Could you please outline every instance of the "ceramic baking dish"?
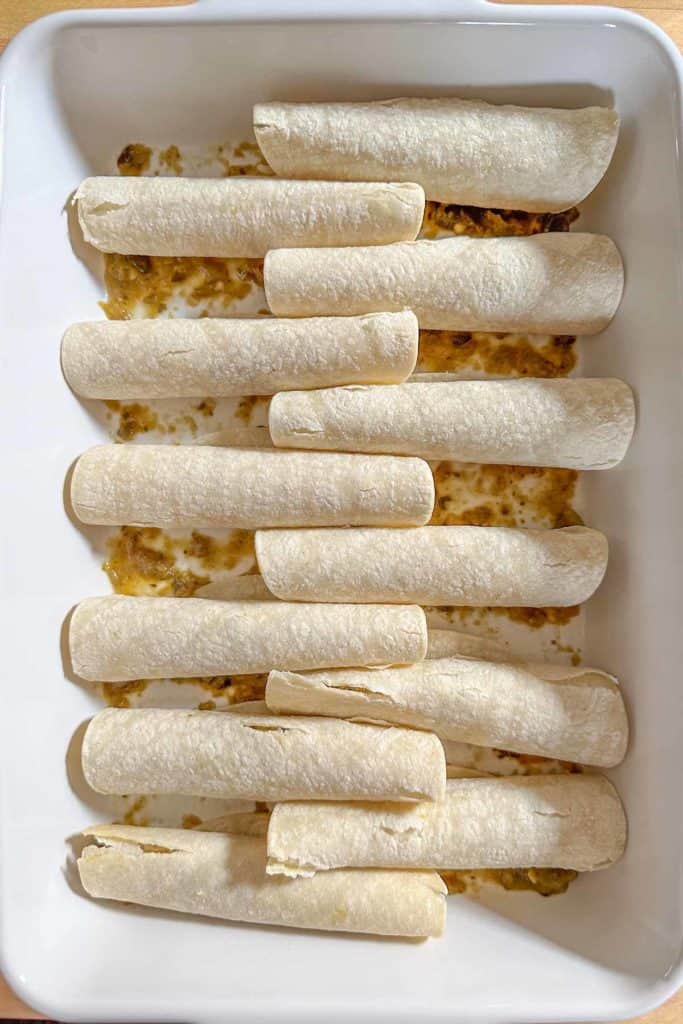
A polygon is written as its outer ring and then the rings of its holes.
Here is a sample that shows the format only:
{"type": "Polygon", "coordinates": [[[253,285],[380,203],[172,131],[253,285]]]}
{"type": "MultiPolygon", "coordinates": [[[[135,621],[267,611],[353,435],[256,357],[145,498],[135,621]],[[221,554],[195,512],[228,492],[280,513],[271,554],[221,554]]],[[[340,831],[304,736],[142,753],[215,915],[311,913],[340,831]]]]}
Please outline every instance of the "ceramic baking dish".
{"type": "Polygon", "coordinates": [[[670,41],[649,22],[614,8],[497,6],[478,0],[343,0],[311,6],[303,0],[206,0],[188,8],[64,13],[40,21],[20,34],[2,59],[2,202],[0,214],[0,340],[2,347],[3,625],[1,842],[2,968],[19,995],[50,1016],[63,1020],[416,1021],[500,1022],[613,1020],[631,1016],[666,998],[683,981],[681,900],[683,736],[681,727],[683,643],[681,323],[681,60],[670,41]],[[587,479],[588,522],[608,532],[612,553],[606,583],[588,607],[585,658],[621,676],[634,724],[631,753],[615,776],[631,818],[629,851],[617,869],[581,878],[564,898],[490,892],[477,902],[454,897],[445,939],[419,945],[241,927],[97,905],[73,894],[65,874],[65,836],[90,822],[93,813],[67,785],[63,758],[77,723],[91,715],[95,703],[64,677],[58,651],[63,615],[83,595],[103,591],[104,578],[86,540],[68,521],[61,502],[64,477],[75,455],[102,435],[62,382],[58,358],[59,335],[69,322],[94,316],[102,284],[71,250],[65,200],[85,174],[109,172],[120,146],[136,139],[202,144],[248,135],[252,102],[265,99],[378,98],[409,94],[452,94],[539,105],[615,104],[624,122],[616,156],[604,182],[583,208],[582,228],[611,234],[625,257],[627,281],[623,304],[608,332],[583,343],[584,373],[622,376],[637,389],[640,428],[622,467],[587,479]]]}

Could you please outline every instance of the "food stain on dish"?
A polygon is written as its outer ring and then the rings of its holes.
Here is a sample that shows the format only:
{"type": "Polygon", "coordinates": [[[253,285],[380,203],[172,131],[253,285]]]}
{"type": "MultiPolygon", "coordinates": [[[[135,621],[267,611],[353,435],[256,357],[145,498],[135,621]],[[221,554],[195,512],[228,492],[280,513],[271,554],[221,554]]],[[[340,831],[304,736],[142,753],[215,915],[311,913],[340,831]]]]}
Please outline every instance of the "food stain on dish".
{"type": "Polygon", "coordinates": [[[570,655],[570,662],[572,666],[576,667],[581,664],[581,655],[579,650],[571,645],[563,643],[558,639],[554,639],[550,642],[558,653],[566,654],[570,655]]]}
{"type": "Polygon", "coordinates": [[[147,174],[155,176],[180,176],[187,172],[192,176],[228,177],[237,176],[273,176],[274,172],[268,164],[256,142],[246,140],[233,145],[225,143],[203,149],[198,152],[189,147],[182,151],[178,145],[172,143],[164,148],[154,147],[141,143],[130,143],[121,150],[116,162],[119,173],[123,175],[136,176],[147,174]]]}
{"type": "Polygon", "coordinates": [[[579,875],[576,871],[564,869],[544,868],[529,868],[527,869],[504,869],[456,870],[439,872],[450,894],[477,894],[483,885],[492,885],[501,887],[507,891],[531,891],[545,897],[566,893],[569,886],[579,875]]]}
{"type": "Polygon", "coordinates": [[[256,560],[254,542],[254,534],[251,530],[231,530],[228,540],[217,540],[214,536],[194,531],[186,542],[176,542],[176,547],[181,547],[183,554],[187,557],[196,559],[206,571],[225,570],[234,570],[241,562],[248,561],[251,569],[256,566],[256,560]]]}
{"type": "Polygon", "coordinates": [[[119,174],[125,176],[139,176],[149,169],[151,163],[153,152],[151,147],[141,143],[131,143],[123,148],[116,161],[119,174]]]}
{"type": "Polygon", "coordinates": [[[167,168],[173,175],[178,176],[182,175],[183,169],[180,150],[176,145],[172,144],[159,153],[159,162],[161,166],[167,168]]]}
{"type": "MultiPolygon", "coordinates": [[[[105,417],[110,434],[116,441],[129,442],[140,436],[155,433],[154,442],[158,443],[165,437],[175,441],[197,436],[199,430],[198,417],[211,420],[217,408],[217,402],[215,398],[208,397],[182,407],[187,411],[167,407],[172,403],[158,402],[156,408],[141,402],[123,402],[116,400],[104,400],[103,404],[106,410],[105,417]]],[[[233,417],[243,421],[243,416],[235,409],[233,417]]]]}
{"type": "MultiPolygon", "coordinates": [[[[141,697],[153,686],[162,688],[167,696],[176,687],[196,688],[209,694],[215,699],[197,700],[193,694],[188,700],[178,700],[176,694],[173,702],[173,706],[185,706],[205,710],[215,710],[219,702],[223,706],[264,699],[267,674],[245,674],[228,676],[175,678],[164,680],[137,680],[126,683],[104,683],[101,687],[102,698],[109,707],[128,708],[142,705],[141,697]]],[[[156,699],[149,706],[159,706],[156,699]]]]}
{"type": "Polygon", "coordinates": [[[236,176],[273,176],[274,172],[265,159],[257,143],[249,141],[243,141],[232,147],[222,145],[216,146],[216,157],[222,168],[224,177],[236,176]]]}
{"type": "Polygon", "coordinates": [[[184,414],[179,417],[179,423],[189,431],[192,436],[196,436],[197,432],[197,422],[193,415],[188,414],[184,414]]]}
{"type": "Polygon", "coordinates": [[[499,749],[491,748],[492,755],[506,763],[505,775],[577,774],[583,772],[583,767],[575,762],[553,759],[535,755],[518,753],[499,749]]]}
{"type": "Polygon", "coordinates": [[[573,470],[549,468],[470,464],[444,461],[432,465],[435,484],[435,506],[430,525],[463,525],[550,528],[582,524],[582,519],[573,505],[579,473],[573,470]]]}
{"type": "Polygon", "coordinates": [[[550,378],[567,376],[574,368],[577,360],[574,336],[529,336],[516,334],[464,333],[450,331],[420,330],[416,372],[429,372],[463,374],[482,374],[492,377],[527,377],[550,378]]]}
{"type": "Polygon", "coordinates": [[[216,407],[216,399],[212,398],[204,398],[193,408],[203,416],[207,418],[211,417],[215,411],[216,407]]]}
{"type": "Polygon", "coordinates": [[[235,418],[247,424],[251,422],[253,417],[258,414],[259,410],[265,409],[268,405],[270,401],[270,396],[245,396],[240,399],[235,412],[235,418]]]}
{"type": "Polygon", "coordinates": [[[457,741],[447,741],[446,746],[447,768],[451,778],[465,778],[470,777],[467,773],[473,772],[479,775],[500,777],[534,775],[578,774],[583,772],[583,766],[573,762],[529,754],[522,754],[511,751],[457,741]]]}
{"type": "Polygon", "coordinates": [[[581,606],[557,607],[487,607],[424,606],[429,625],[436,628],[453,628],[461,632],[489,638],[502,643],[505,636],[512,656],[529,661],[546,661],[578,667],[582,662],[583,619],[581,606]]]}
{"type": "Polygon", "coordinates": [[[184,829],[192,829],[197,827],[202,824],[202,819],[198,816],[194,814],[186,814],[182,816],[181,827],[184,829]]]}
{"type": "MultiPolygon", "coordinates": [[[[514,607],[509,608],[487,609],[495,614],[504,615],[514,621],[533,629],[540,629],[547,625],[556,626],[566,625],[580,614],[581,606],[575,606],[554,608],[550,607],[533,608],[527,607],[518,608],[514,607]]],[[[465,619],[469,617],[467,613],[475,609],[460,609],[466,613],[460,618],[465,619]]]]}
{"type": "Polygon", "coordinates": [[[101,684],[101,694],[103,699],[107,705],[113,707],[126,708],[131,706],[131,698],[144,693],[147,687],[147,680],[135,680],[133,681],[118,683],[108,683],[106,682],[101,684]]]}
{"type": "Polygon", "coordinates": [[[459,622],[463,627],[481,625],[484,620],[491,616],[502,616],[532,629],[541,629],[547,626],[561,626],[566,625],[580,614],[581,606],[557,607],[461,607],[433,606],[451,622],[459,622]]]}
{"type": "Polygon", "coordinates": [[[580,214],[576,207],[560,213],[533,213],[521,211],[473,207],[427,201],[423,220],[422,231],[423,237],[432,238],[441,232],[480,237],[525,236],[546,232],[568,231],[572,223],[577,220],[580,214]]]}
{"type": "Polygon", "coordinates": [[[247,297],[254,286],[263,288],[263,260],[240,258],[125,256],[117,254],[105,254],[105,283],[108,298],[100,304],[109,320],[157,317],[167,312],[173,299],[181,299],[189,308],[190,315],[224,315],[233,303],[247,297]]]}
{"type": "Polygon", "coordinates": [[[252,531],[238,530],[226,531],[225,536],[220,538],[194,530],[189,536],[174,537],[157,528],[123,526],[108,541],[108,556],[102,567],[108,576],[114,592],[134,596],[160,596],[189,597],[211,580],[210,572],[234,570],[245,562],[244,572],[255,567],[254,535],[252,531]],[[190,565],[178,565],[179,560],[189,561],[190,565]]]}
{"type": "Polygon", "coordinates": [[[133,825],[131,826],[147,827],[150,821],[145,816],[141,816],[141,812],[146,808],[147,800],[146,796],[140,796],[135,798],[124,814],[121,820],[116,824],[133,825]]]}
{"type": "Polygon", "coordinates": [[[187,597],[209,581],[209,577],[184,569],[179,569],[176,564],[175,542],[158,528],[123,526],[108,542],[108,556],[102,567],[109,579],[115,593],[136,596],[164,596],[187,597]]]}
{"type": "Polygon", "coordinates": [[[238,704],[248,701],[264,700],[267,678],[267,673],[261,674],[248,674],[227,676],[205,677],[198,679],[172,680],[176,682],[198,685],[215,697],[221,698],[229,704],[238,704]]]}
{"type": "Polygon", "coordinates": [[[116,413],[118,417],[118,425],[116,429],[116,438],[122,441],[128,441],[140,434],[155,430],[162,432],[166,432],[165,426],[159,422],[157,414],[146,405],[138,402],[128,403],[123,403],[117,400],[105,400],[104,405],[110,413],[116,413]]]}

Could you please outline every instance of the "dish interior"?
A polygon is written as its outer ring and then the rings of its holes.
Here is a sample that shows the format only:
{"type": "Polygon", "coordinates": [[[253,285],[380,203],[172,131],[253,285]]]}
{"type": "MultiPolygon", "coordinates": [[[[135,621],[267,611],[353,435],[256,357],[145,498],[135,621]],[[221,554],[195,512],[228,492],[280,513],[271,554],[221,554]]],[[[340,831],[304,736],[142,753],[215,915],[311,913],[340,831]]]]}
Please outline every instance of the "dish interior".
{"type": "Polygon", "coordinates": [[[2,818],[2,924],[5,964],[10,980],[29,1001],[81,1019],[205,1019],[229,1007],[244,1020],[278,1012],[280,1020],[322,1013],[329,1021],[355,1013],[371,1019],[457,1011],[461,1020],[553,1019],[610,1018],[633,1012],[665,991],[683,939],[679,886],[682,845],[680,782],[683,771],[680,666],[683,662],[681,524],[681,204],[678,156],[680,117],[676,69],[656,36],[627,22],[537,21],[508,16],[504,8],[488,23],[429,22],[240,24],[102,19],[45,22],[19,42],[6,63],[4,176],[0,255],[0,296],[5,394],[2,405],[4,513],[3,617],[5,626],[2,818]],[[197,146],[250,136],[251,104],[263,99],[352,99],[443,94],[547,106],[615,104],[623,121],[617,152],[605,180],[582,208],[580,229],[608,233],[620,246],[626,266],[627,286],[618,315],[605,334],[581,342],[582,373],[624,377],[636,390],[640,423],[630,452],[619,469],[584,477],[586,521],[610,536],[610,564],[606,581],[587,609],[584,661],[615,673],[622,682],[634,726],[630,754],[614,777],[627,807],[631,836],[626,857],[616,869],[581,878],[566,896],[546,901],[532,894],[485,893],[479,901],[452,898],[446,939],[424,945],[279,932],[95,905],[72,891],[73,879],[65,867],[64,837],[91,822],[93,811],[67,783],[63,759],[76,725],[94,713],[95,700],[64,678],[58,655],[63,616],[84,594],[104,592],[106,582],[86,536],[68,522],[60,496],[71,460],[103,433],[64,385],[59,369],[59,338],[70,321],[97,317],[102,291],[97,257],[71,247],[64,202],[87,174],[110,173],[120,148],[130,141],[197,146]]]}

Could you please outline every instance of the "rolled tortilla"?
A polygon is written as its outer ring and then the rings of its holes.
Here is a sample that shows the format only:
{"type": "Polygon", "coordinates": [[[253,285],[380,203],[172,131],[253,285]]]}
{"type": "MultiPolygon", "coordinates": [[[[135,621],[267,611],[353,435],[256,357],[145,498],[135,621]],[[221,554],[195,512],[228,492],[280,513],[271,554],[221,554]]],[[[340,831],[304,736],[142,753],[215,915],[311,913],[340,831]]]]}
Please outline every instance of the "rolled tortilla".
{"type": "Polygon", "coordinates": [[[75,194],[79,221],[85,240],[103,252],[136,255],[191,257],[263,257],[272,247],[370,245],[414,239],[421,228],[425,197],[421,186],[408,184],[290,181],[267,178],[232,177],[225,179],[142,177],[95,177],[84,180],[75,194]]]}
{"type": "Polygon", "coordinates": [[[281,391],[363,383],[400,383],[413,372],[418,352],[418,323],[412,311],[353,317],[328,317],[288,320],[270,318],[109,320],[73,324],[62,338],[61,357],[65,379],[76,394],[89,398],[120,399],[253,395],[269,395],[281,391]]]}
{"type": "Polygon", "coordinates": [[[625,755],[628,737],[628,722],[622,697],[614,678],[599,670],[540,664],[506,664],[460,657],[427,660],[415,665],[370,669],[343,669],[298,673],[275,670],[269,674],[265,700],[272,712],[321,715],[384,722],[433,731],[441,738],[606,768],[619,764],[625,755]]]}
{"type": "Polygon", "coordinates": [[[412,308],[422,328],[473,331],[591,335],[604,329],[617,311],[623,287],[623,268],[618,249],[608,237],[593,234],[555,232],[526,237],[475,238],[461,237],[403,243],[382,247],[310,249],[275,249],[266,256],[264,278],[269,309],[277,316],[347,315],[412,308]]]}
{"type": "Polygon", "coordinates": [[[168,445],[110,445],[94,446],[79,458],[71,480],[71,501],[76,515],[82,522],[93,524],[199,528],[216,527],[251,529],[258,527],[356,525],[422,525],[430,519],[434,500],[434,484],[430,467],[421,460],[398,457],[168,445]]]}
{"type": "Polygon", "coordinates": [[[266,801],[306,799],[333,800],[381,800],[410,801],[443,799],[446,775],[444,749],[435,734],[408,729],[361,724],[326,718],[229,714],[223,712],[149,708],[141,709],[108,708],[93,717],[83,739],[82,760],[85,779],[95,792],[111,794],[166,794],[266,801]]]}
{"type": "Polygon", "coordinates": [[[540,212],[565,210],[581,201],[598,185],[610,162],[618,137],[619,119],[614,110],[597,106],[578,109],[530,108],[451,98],[403,98],[365,103],[267,103],[254,106],[254,128],[260,148],[277,175],[293,178],[327,178],[343,180],[407,180],[420,182],[428,199],[449,203],[540,212]]]}
{"type": "Polygon", "coordinates": [[[94,841],[85,847],[77,862],[83,888],[93,897],[129,902],[151,907],[235,921],[300,928],[412,937],[439,937],[444,930],[446,910],[446,887],[437,874],[430,872],[334,871],[308,879],[275,879],[266,875],[266,843],[263,837],[229,835],[202,831],[113,825],[89,827],[83,834],[94,841]]]}
{"type": "Polygon", "coordinates": [[[295,803],[277,805],[272,814],[268,830],[268,873],[302,875],[343,866],[400,868],[433,867],[442,870],[545,867],[587,871],[608,867],[620,858],[626,842],[626,820],[621,802],[612,784],[603,776],[581,774],[447,780],[445,801],[411,807],[363,804],[295,803]]]}
{"type": "Polygon", "coordinates": [[[581,469],[608,469],[620,463],[628,448],[635,426],[635,407],[632,391],[624,381],[609,378],[547,380],[461,381],[383,386],[329,388],[321,391],[299,391],[275,395],[269,407],[269,428],[274,444],[279,447],[412,455],[435,460],[581,469]]]}
{"type": "Polygon", "coordinates": [[[411,603],[442,606],[481,606],[564,607],[587,601],[601,582],[607,566],[607,539],[598,531],[578,526],[547,530],[465,526],[428,526],[411,530],[388,529],[257,531],[256,552],[260,572],[274,596],[290,601],[411,603]]]}
{"type": "Polygon", "coordinates": [[[274,601],[219,601],[202,598],[182,599],[112,595],[85,599],[74,609],[69,628],[70,653],[74,672],[86,680],[117,682],[144,679],[239,675],[266,672],[275,667],[297,670],[324,667],[415,662],[421,660],[426,652],[427,634],[424,612],[419,607],[376,607],[372,610],[354,605],[326,607],[315,604],[287,604],[274,601]]]}

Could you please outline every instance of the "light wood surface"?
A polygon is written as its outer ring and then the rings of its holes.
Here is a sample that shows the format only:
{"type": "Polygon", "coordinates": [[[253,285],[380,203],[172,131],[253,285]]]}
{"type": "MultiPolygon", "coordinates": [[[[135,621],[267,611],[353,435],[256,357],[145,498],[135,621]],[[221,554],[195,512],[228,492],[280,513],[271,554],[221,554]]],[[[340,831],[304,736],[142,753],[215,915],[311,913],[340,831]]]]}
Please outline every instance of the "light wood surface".
{"type": "MultiPolygon", "coordinates": [[[[59,10],[116,7],[180,6],[185,0],[0,0],[0,50],[25,25],[39,17],[59,10]]],[[[668,33],[679,47],[683,50],[683,0],[632,0],[625,2],[618,0],[601,0],[609,6],[628,7],[641,13],[654,21],[668,33]]],[[[661,1007],[637,1019],[633,1024],[683,1024],[683,988],[674,997],[661,1007]]],[[[0,976],[0,1019],[27,1020],[45,1019],[21,1003],[0,976]]],[[[574,4],[588,4],[592,0],[573,0],[574,4]]],[[[498,2],[514,2],[514,0],[498,0],[498,2]]],[[[525,0],[534,3],[540,0],[525,0]]],[[[544,0],[553,3],[559,0],[544,0]]]]}

